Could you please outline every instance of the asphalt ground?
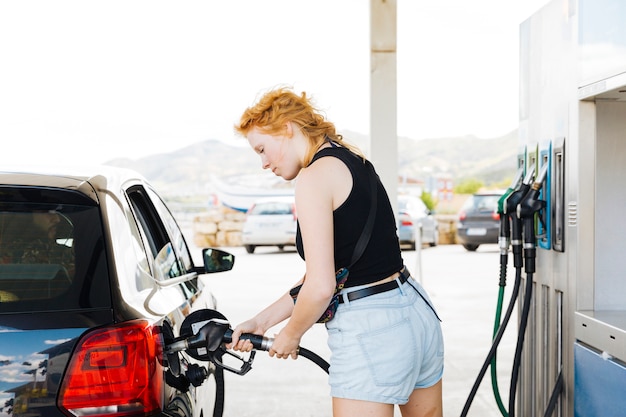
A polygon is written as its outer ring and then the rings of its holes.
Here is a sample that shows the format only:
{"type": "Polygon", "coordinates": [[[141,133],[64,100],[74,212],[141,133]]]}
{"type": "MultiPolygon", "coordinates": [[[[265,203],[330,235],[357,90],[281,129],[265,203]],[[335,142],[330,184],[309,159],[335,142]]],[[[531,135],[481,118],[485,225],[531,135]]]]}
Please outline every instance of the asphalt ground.
{"type": "MultiPolygon", "coordinates": [[[[475,252],[468,252],[459,245],[441,245],[436,247],[403,252],[404,262],[429,293],[442,320],[445,346],[445,365],[443,381],[444,417],[460,416],[491,346],[499,288],[499,251],[497,245],[483,245],[475,252]]],[[[285,360],[270,358],[266,352],[257,352],[251,372],[243,376],[226,372],[226,392],[224,417],[271,416],[301,416],[332,417],[327,375],[317,365],[303,357],[285,360]]],[[[274,247],[258,248],[254,254],[247,254],[242,247],[224,248],[237,256],[233,271],[213,275],[204,279],[218,301],[218,310],[227,317],[233,326],[255,314],[287,290],[304,273],[304,263],[293,249],[286,248],[283,252],[274,247]]],[[[515,312],[498,348],[497,365],[497,380],[503,404],[508,405],[509,380],[517,335],[517,317],[515,312]]],[[[501,415],[495,400],[489,371],[487,371],[470,406],[467,416],[494,417],[501,415]]],[[[301,345],[328,361],[329,351],[326,342],[326,332],[323,325],[315,325],[304,336],[301,345]]],[[[512,292],[514,272],[509,258],[507,285],[505,289],[503,315],[512,292]]],[[[281,325],[269,331],[267,336],[273,336],[281,325]]],[[[401,415],[396,407],[396,416],[401,415]]]]}

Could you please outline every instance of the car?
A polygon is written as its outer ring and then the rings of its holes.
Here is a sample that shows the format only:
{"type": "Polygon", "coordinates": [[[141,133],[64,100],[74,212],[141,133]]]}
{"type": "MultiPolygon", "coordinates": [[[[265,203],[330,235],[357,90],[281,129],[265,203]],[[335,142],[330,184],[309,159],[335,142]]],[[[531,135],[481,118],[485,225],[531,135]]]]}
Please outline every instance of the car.
{"type": "Polygon", "coordinates": [[[457,238],[460,244],[468,251],[476,251],[481,244],[497,244],[498,242],[500,223],[500,217],[498,211],[498,202],[504,192],[487,192],[477,193],[469,196],[461,208],[458,214],[457,229],[457,238]]]}
{"type": "Polygon", "coordinates": [[[439,229],[438,222],[432,211],[428,209],[423,201],[419,197],[410,195],[398,195],[398,234],[401,245],[409,245],[412,250],[415,250],[417,241],[419,241],[418,236],[421,236],[421,243],[429,245],[433,247],[438,245],[439,239],[439,229]]]}
{"type": "Polygon", "coordinates": [[[297,229],[297,217],[295,205],[295,198],[292,196],[278,196],[274,197],[266,197],[256,200],[254,204],[247,210],[245,220],[242,231],[242,243],[248,254],[254,253],[256,248],[260,246],[277,246],[281,251],[286,246],[295,246],[296,233],[297,229]]]}
{"type": "Polygon", "coordinates": [[[164,354],[164,347],[180,336],[182,321],[193,311],[216,308],[216,300],[206,284],[206,273],[231,270],[235,257],[224,251],[208,248],[202,250],[203,266],[196,266],[181,229],[157,192],[141,175],[129,170],[111,167],[63,168],[5,169],[0,172],[0,405],[4,415],[19,417],[97,416],[102,417],[163,416],[192,417],[213,415],[214,408],[223,402],[223,378],[214,364],[196,360],[184,351],[164,354]]]}

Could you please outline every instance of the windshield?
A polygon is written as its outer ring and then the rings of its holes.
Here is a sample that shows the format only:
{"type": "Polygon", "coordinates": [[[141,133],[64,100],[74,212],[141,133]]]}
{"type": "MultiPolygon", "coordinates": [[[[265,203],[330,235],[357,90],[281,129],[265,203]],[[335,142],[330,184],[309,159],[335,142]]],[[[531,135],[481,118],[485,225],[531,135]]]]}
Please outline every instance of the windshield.
{"type": "Polygon", "coordinates": [[[493,211],[497,210],[498,202],[501,196],[499,195],[474,195],[467,200],[463,206],[463,211],[493,211]]]}
{"type": "Polygon", "coordinates": [[[288,215],[292,214],[293,205],[288,203],[276,202],[269,203],[260,203],[253,206],[249,212],[250,215],[288,215]]]}

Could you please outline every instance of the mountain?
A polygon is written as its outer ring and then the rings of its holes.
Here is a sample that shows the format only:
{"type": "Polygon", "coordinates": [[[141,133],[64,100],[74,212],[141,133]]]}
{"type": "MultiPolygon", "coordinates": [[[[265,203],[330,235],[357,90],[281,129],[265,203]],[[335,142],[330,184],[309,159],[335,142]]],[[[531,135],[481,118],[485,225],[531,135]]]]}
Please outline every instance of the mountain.
{"type": "MultiPolygon", "coordinates": [[[[404,137],[398,137],[398,174],[410,178],[425,181],[430,177],[444,176],[455,181],[472,178],[480,180],[487,184],[499,182],[512,177],[515,171],[518,148],[517,130],[501,137],[484,139],[471,136],[417,140],[404,137]]],[[[141,173],[165,195],[210,194],[213,189],[214,178],[223,179],[244,176],[249,180],[254,177],[269,179],[273,175],[262,172],[260,158],[247,146],[232,146],[218,140],[209,139],[169,153],[153,155],[137,159],[120,158],[108,161],[107,165],[131,168],[141,173]]],[[[345,140],[357,145],[368,155],[368,136],[353,132],[342,132],[345,140]]]]}

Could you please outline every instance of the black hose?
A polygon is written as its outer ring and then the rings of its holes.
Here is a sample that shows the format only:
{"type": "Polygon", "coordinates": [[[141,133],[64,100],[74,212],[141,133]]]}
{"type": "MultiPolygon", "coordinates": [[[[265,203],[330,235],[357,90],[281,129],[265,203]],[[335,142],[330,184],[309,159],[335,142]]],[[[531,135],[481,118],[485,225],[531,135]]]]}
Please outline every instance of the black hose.
{"type": "Polygon", "coordinates": [[[216,366],[215,368],[214,375],[216,383],[216,387],[215,400],[214,406],[213,417],[222,417],[224,408],[225,398],[225,387],[224,370],[222,367],[216,366]]]}
{"type": "Polygon", "coordinates": [[[491,348],[476,379],[471,391],[467,399],[461,415],[461,417],[467,416],[470,407],[486,372],[490,365],[492,359],[495,355],[499,344],[512,314],[519,291],[521,279],[521,269],[516,267],[516,275],[512,293],[502,325],[493,340],[491,348]]]}
{"type": "Polygon", "coordinates": [[[521,357],[525,335],[525,331],[527,326],[530,309],[530,304],[532,296],[532,291],[533,277],[532,273],[528,273],[526,279],[525,296],[524,294],[523,306],[521,315],[516,348],[512,370],[509,397],[509,417],[515,417],[515,407],[516,391],[520,367],[521,365],[521,357]]]}
{"type": "MultiPolygon", "coordinates": [[[[269,351],[273,342],[273,339],[264,337],[262,336],[248,333],[240,334],[240,339],[246,339],[250,341],[255,349],[265,351],[269,351]]],[[[311,351],[302,347],[298,347],[298,354],[312,361],[328,374],[330,365],[323,358],[311,351]]],[[[222,339],[223,343],[231,343],[232,339],[232,329],[227,330],[222,339]]]]}
{"type": "Polygon", "coordinates": [[[562,390],[563,382],[562,369],[561,369],[558,376],[549,401],[548,405],[544,414],[544,417],[551,417],[555,408],[558,398],[562,390]]]}
{"type": "Polygon", "coordinates": [[[329,372],[329,363],[322,358],[318,355],[311,351],[305,348],[299,347],[298,354],[310,360],[319,366],[323,370],[328,374],[329,372]]]}

